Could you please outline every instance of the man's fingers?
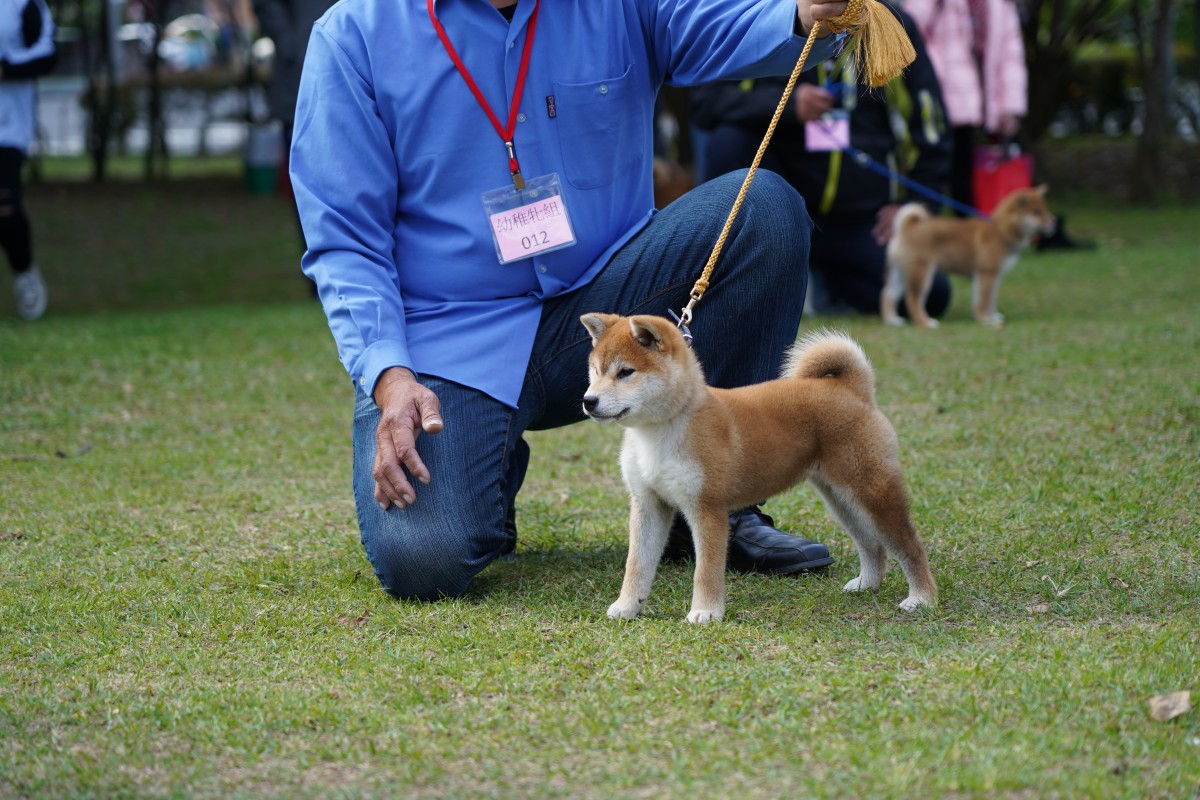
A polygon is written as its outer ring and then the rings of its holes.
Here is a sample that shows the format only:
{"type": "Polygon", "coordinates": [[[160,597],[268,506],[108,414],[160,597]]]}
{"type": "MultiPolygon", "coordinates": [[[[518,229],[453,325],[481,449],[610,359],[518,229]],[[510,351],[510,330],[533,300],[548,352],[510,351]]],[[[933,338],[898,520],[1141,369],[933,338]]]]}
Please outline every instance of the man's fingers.
{"type": "Polygon", "coordinates": [[[381,435],[377,436],[377,450],[373,470],[373,476],[376,484],[375,493],[376,499],[385,510],[393,503],[400,509],[414,502],[415,493],[400,465],[400,454],[390,435],[381,431],[381,435]]]}
{"type": "MultiPolygon", "coordinates": [[[[422,483],[428,484],[430,480],[429,472],[419,455],[415,446],[415,441],[410,439],[404,442],[396,441],[396,455],[398,459],[408,470],[411,475],[422,483]]],[[[411,504],[412,486],[405,480],[405,487],[410,496],[407,502],[411,504]]],[[[402,474],[402,470],[397,471],[402,474]]]]}
{"type": "Polygon", "coordinates": [[[434,393],[430,392],[420,400],[419,407],[421,418],[421,427],[424,432],[432,434],[438,433],[443,429],[444,425],[440,412],[440,401],[434,393]]]}
{"type": "Polygon", "coordinates": [[[848,3],[843,1],[839,2],[822,2],[822,0],[813,0],[811,11],[814,18],[823,20],[832,19],[842,15],[846,10],[848,3]]]}
{"type": "Polygon", "coordinates": [[[375,496],[385,510],[392,504],[402,508],[415,502],[415,493],[410,478],[428,485],[432,477],[416,449],[416,440],[422,432],[436,434],[445,427],[440,412],[440,401],[435,394],[419,384],[407,370],[396,368],[385,373],[388,379],[380,381],[376,389],[376,402],[382,413],[376,433],[376,456],[372,472],[376,483],[375,496]]]}

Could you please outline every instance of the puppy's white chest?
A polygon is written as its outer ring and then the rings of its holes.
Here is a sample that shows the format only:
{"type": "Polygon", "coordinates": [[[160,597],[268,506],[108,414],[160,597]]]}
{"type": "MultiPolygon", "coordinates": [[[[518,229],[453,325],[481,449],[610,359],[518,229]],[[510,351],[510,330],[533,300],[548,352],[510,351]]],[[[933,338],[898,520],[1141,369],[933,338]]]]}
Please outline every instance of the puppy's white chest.
{"type": "Polygon", "coordinates": [[[690,505],[700,493],[703,483],[703,473],[698,463],[683,449],[681,438],[677,432],[648,433],[632,429],[626,434],[621,457],[623,473],[631,489],[646,488],[678,507],[690,505]]]}

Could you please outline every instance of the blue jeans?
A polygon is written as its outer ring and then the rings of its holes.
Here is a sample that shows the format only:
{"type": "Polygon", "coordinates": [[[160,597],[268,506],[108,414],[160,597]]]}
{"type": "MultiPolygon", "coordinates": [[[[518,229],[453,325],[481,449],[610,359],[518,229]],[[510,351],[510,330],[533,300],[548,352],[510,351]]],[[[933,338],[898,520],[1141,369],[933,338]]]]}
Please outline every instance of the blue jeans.
{"type": "MultiPolygon", "coordinates": [[[[417,502],[402,509],[382,510],[374,497],[375,432],[381,415],[372,398],[358,388],[354,422],[354,492],[363,547],[383,588],[397,598],[430,600],[461,595],[481,569],[514,546],[504,522],[523,481],[530,455],[523,431],[553,428],[583,420],[581,401],[588,384],[586,361],[591,340],[578,318],[586,312],[665,315],[686,305],[693,284],[703,269],[745,174],[742,170],[703,184],[658,213],[643,231],[623,247],[590,285],[546,301],[517,410],[473,389],[431,376],[419,379],[439,397],[445,428],[440,434],[420,434],[416,446],[433,479],[429,485],[416,484],[417,502]]],[[[805,296],[811,222],[800,195],[774,173],[759,171],[756,176],[715,269],[709,289],[695,307],[694,345],[711,384],[730,388],[776,377],[785,349],[795,340],[805,296]]]]}

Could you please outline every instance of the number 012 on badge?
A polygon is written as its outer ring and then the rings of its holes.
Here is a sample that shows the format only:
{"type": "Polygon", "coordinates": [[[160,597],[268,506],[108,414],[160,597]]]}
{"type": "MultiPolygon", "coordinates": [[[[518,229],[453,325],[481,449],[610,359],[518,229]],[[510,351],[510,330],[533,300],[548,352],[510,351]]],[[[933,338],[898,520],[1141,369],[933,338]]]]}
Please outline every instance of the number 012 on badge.
{"type": "Polygon", "coordinates": [[[576,241],[557,174],[550,174],[528,180],[523,191],[510,185],[483,193],[482,198],[500,263],[504,264],[574,245],[576,241]]]}

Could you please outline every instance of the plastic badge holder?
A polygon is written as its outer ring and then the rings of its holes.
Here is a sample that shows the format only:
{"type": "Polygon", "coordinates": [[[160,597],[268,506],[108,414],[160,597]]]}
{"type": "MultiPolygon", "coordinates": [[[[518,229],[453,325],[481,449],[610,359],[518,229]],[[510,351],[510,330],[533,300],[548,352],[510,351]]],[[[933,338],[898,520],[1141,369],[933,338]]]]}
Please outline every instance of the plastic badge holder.
{"type": "Polygon", "coordinates": [[[575,245],[576,240],[564,200],[558,175],[553,173],[528,180],[523,190],[508,186],[486,192],[482,196],[498,258],[502,265],[575,245]]]}

